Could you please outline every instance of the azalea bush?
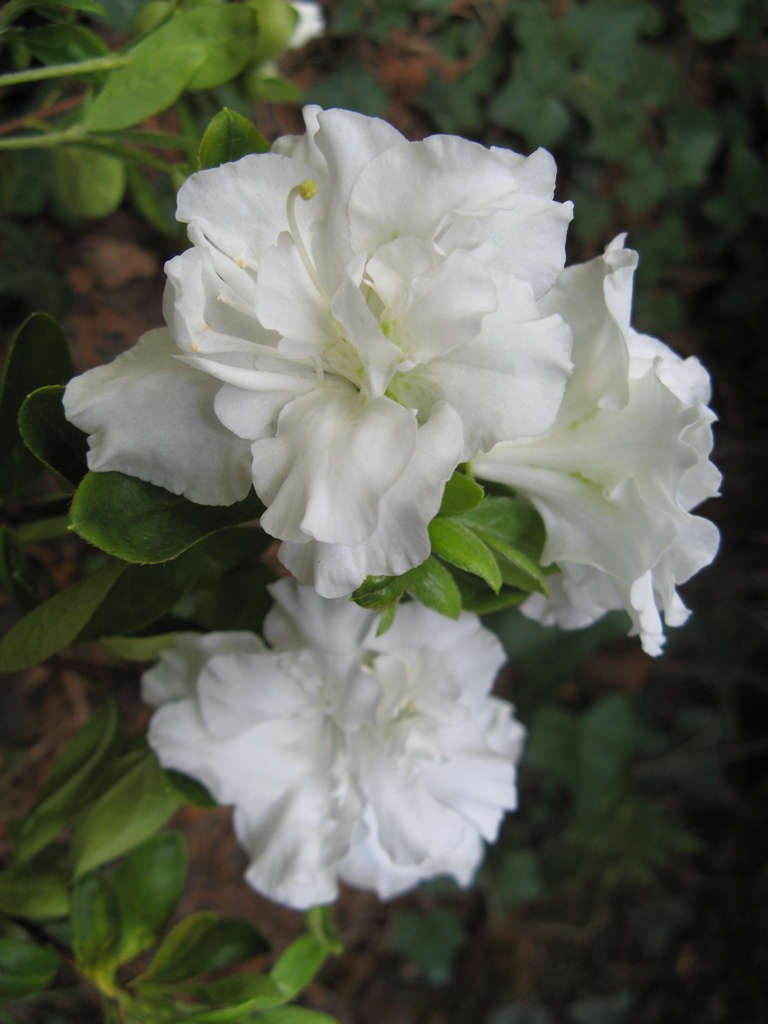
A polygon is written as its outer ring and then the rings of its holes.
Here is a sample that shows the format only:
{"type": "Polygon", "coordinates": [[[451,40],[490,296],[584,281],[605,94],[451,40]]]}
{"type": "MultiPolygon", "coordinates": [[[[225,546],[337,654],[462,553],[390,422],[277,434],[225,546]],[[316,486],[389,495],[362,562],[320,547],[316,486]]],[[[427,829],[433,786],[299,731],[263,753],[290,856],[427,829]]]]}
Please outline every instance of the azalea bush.
{"type": "MultiPolygon", "coordinates": [[[[278,89],[268,61],[290,42],[299,13],[271,5],[197,5],[142,10],[133,24],[140,41],[77,68],[57,66],[27,44],[9,12],[6,40],[19,69],[5,76],[9,89],[74,76],[73,100],[46,119],[55,99],[38,94],[4,148],[16,153],[51,150],[54,201],[75,216],[98,216],[121,202],[127,181],[138,212],[167,232],[157,200],[178,186],[174,209],[192,244],[165,264],[164,322],[111,362],[75,375],[64,334],[54,319],[38,311],[21,323],[6,357],[0,406],[5,438],[2,584],[21,614],[0,643],[0,669],[23,671],[77,643],[99,644],[100,657],[143,664],[142,697],[154,709],[147,732],[124,733],[109,695],[60,756],[29,814],[15,826],[12,858],[0,878],[0,992],[10,999],[32,996],[58,980],[81,978],[97,988],[106,1020],[323,1022],[332,1018],[291,1004],[340,945],[328,910],[342,882],[388,899],[442,876],[471,885],[507,814],[518,807],[517,771],[526,733],[511,704],[490,691],[507,655],[499,639],[512,619],[480,619],[518,606],[526,619],[567,632],[611,620],[654,657],[689,613],[677,589],[715,557],[719,532],[695,508],[718,492],[720,476],[713,465],[709,376],[701,363],[632,326],[635,252],[619,234],[594,258],[566,265],[565,242],[574,204],[554,200],[556,161],[542,148],[527,155],[445,134],[412,142],[386,121],[339,109],[304,107],[304,132],[268,141],[252,121],[220,100],[278,89]],[[248,860],[243,884],[306,915],[307,932],[264,966],[269,944],[250,923],[201,909],[169,926],[185,881],[184,840],[164,827],[181,804],[232,806],[234,833],[248,860]],[[54,586],[33,546],[68,535],[80,538],[80,573],[67,588],[54,586]],[[122,185],[99,210],[69,201],[63,182],[90,196],[91,152],[110,160],[122,185]],[[132,128],[161,112],[180,133],[132,128]],[[60,173],[69,149],[81,176],[60,173]],[[168,64],[168,82],[141,69],[168,64]]],[[[693,852],[696,841],[626,783],[631,751],[655,746],[626,699],[600,701],[583,722],[564,712],[531,716],[528,762],[543,773],[554,805],[570,785],[572,804],[561,823],[572,850],[590,850],[587,865],[645,882],[672,854],[693,852]],[[603,787],[591,801],[590,777],[603,787]]],[[[525,842],[488,863],[481,885],[538,892],[540,866],[525,842]]],[[[439,979],[462,937],[438,916],[452,941],[429,961],[429,934],[403,919],[394,944],[439,979]]],[[[81,28],[58,11],[53,34],[81,28]]]]}

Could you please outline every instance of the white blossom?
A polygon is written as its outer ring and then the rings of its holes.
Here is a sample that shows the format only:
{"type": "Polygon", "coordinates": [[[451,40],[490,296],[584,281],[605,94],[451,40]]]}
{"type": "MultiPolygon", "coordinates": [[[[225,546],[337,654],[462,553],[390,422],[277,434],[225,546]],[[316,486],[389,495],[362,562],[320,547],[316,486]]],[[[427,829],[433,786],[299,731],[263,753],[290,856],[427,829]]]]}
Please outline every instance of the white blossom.
{"type": "Polygon", "coordinates": [[[263,627],[269,648],[252,633],[182,634],[143,679],[144,699],[156,707],[149,729],[149,741],[164,767],[177,769],[202,781],[220,803],[234,805],[234,829],[251,862],[245,876],[254,889],[298,909],[335,899],[339,879],[389,898],[439,874],[452,875],[462,885],[468,884],[482,857],[483,840],[494,841],[504,812],[516,806],[516,767],[524,733],[509,704],[488,694],[504,656],[499,641],[470,613],[452,622],[414,602],[402,606],[390,631],[376,638],[376,615],[342,599],[328,600],[285,579],[271,587],[276,602],[263,627]]]}
{"type": "Polygon", "coordinates": [[[297,0],[290,5],[297,14],[297,21],[287,44],[287,49],[299,49],[314,39],[322,36],[325,30],[325,20],[320,4],[311,0],[297,0]]]}
{"type": "Polygon", "coordinates": [[[280,138],[272,151],[191,175],[179,192],[177,218],[187,223],[192,247],[166,265],[165,331],[149,332],[134,350],[69,382],[64,400],[68,418],[90,434],[89,468],[128,472],[201,503],[228,504],[246,495],[251,483],[266,506],[263,529],[284,542],[280,557],[292,571],[330,598],[350,593],[368,574],[400,574],[429,555],[427,524],[437,511],[445,482],[459,463],[505,439],[541,434],[554,422],[570,368],[570,331],[557,311],[542,312],[537,299],[551,288],[562,268],[570,204],[553,202],[555,163],[543,149],[527,157],[445,135],[410,143],[386,122],[348,112],[307,107],[305,135],[280,138]]]}
{"type": "Polygon", "coordinates": [[[538,439],[507,440],[473,462],[473,470],[481,478],[507,484],[535,504],[547,527],[543,563],[557,563],[562,573],[549,578],[551,596],[534,595],[523,604],[523,611],[545,623],[574,629],[591,623],[610,609],[626,609],[647,653],[660,654],[664,639],[662,617],[671,626],[681,625],[689,614],[675,588],[712,560],[718,548],[719,533],[713,524],[690,511],[718,491],[720,474],[708,459],[712,444],[709,376],[696,358],[681,359],[659,340],[636,332],[630,325],[633,275],[638,256],[619,237],[595,260],[566,269],[540,304],[543,310],[560,313],[573,329],[573,371],[555,425],[538,439]]]}

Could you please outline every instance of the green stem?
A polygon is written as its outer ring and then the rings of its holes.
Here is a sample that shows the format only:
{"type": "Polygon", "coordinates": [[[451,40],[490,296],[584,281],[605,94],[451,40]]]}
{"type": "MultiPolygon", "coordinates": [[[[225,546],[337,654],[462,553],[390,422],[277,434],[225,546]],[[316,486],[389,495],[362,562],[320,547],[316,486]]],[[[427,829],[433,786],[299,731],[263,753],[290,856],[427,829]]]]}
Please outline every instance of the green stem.
{"type": "Polygon", "coordinates": [[[61,144],[65,144],[82,139],[85,134],[85,129],[79,125],[75,125],[67,129],[32,135],[12,136],[5,138],[0,138],[0,150],[28,149],[33,148],[49,148],[61,144]]]}
{"type": "Polygon", "coordinates": [[[42,66],[0,75],[0,88],[8,86],[49,79],[97,72],[120,67],[129,63],[131,59],[130,55],[114,54],[91,58],[83,61],[47,66],[42,66]]]}

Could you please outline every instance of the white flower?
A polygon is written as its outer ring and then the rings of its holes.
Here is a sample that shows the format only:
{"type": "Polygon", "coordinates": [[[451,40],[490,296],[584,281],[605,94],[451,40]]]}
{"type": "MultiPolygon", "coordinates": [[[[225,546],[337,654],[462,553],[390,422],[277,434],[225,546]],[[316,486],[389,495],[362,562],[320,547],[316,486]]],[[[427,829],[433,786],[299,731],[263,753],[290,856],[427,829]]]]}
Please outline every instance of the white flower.
{"type": "Polygon", "coordinates": [[[310,41],[323,35],[325,28],[325,20],[319,3],[308,0],[298,0],[290,5],[297,14],[298,19],[287,45],[287,49],[298,49],[304,46],[310,41]]]}
{"type": "Polygon", "coordinates": [[[596,260],[566,269],[540,304],[542,309],[562,314],[573,330],[573,370],[555,426],[540,438],[502,443],[473,462],[473,471],[480,477],[506,484],[533,501],[546,525],[545,563],[557,563],[562,573],[550,578],[551,599],[534,594],[522,607],[532,617],[567,628],[586,626],[611,609],[626,609],[647,653],[660,654],[664,639],[662,613],[668,625],[681,625],[689,614],[675,589],[715,557],[719,535],[713,523],[689,513],[702,501],[717,494],[720,475],[708,458],[712,445],[709,376],[696,358],[681,359],[659,340],[637,333],[630,325],[633,275],[638,255],[624,248],[621,235],[596,260]]]}
{"type": "Polygon", "coordinates": [[[348,594],[369,574],[400,574],[429,555],[428,523],[437,510],[445,482],[459,463],[507,438],[540,434],[553,423],[570,369],[570,331],[557,313],[541,313],[536,299],[550,288],[562,268],[570,205],[553,202],[554,162],[542,149],[527,157],[445,135],[410,143],[384,121],[344,111],[307,107],[305,135],[278,139],[273,151],[192,175],[179,191],[177,216],[187,223],[193,247],[168,263],[165,308],[168,332],[152,332],[130,353],[69,383],[65,397],[66,415],[90,434],[89,466],[95,470],[122,470],[203,503],[227,504],[245,496],[250,480],[267,507],[263,528],[282,541],[282,561],[326,597],[348,594]]]}
{"type": "Polygon", "coordinates": [[[163,765],[201,780],[220,803],[234,805],[234,830],[251,860],[246,877],[254,889],[299,909],[335,899],[339,879],[390,897],[439,874],[453,875],[461,885],[468,884],[482,857],[483,842],[495,839],[503,812],[516,806],[516,766],[524,734],[508,703],[488,695],[504,656],[498,640],[471,614],[453,622],[415,603],[402,605],[389,632],[375,638],[376,616],[345,600],[326,600],[286,579],[270,588],[277,603],[267,617],[264,632],[270,647],[250,632],[182,636],[143,677],[144,699],[157,707],[149,728],[149,741],[163,765]]]}

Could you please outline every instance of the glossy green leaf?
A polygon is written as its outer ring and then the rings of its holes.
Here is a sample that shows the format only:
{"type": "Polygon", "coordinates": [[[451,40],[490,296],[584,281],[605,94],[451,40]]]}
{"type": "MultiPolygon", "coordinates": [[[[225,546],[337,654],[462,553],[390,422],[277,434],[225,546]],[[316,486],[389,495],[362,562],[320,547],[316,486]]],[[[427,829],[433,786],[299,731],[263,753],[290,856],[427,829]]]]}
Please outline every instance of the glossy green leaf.
{"type": "Polygon", "coordinates": [[[363,607],[379,611],[386,609],[395,602],[405,593],[408,583],[405,576],[394,577],[386,576],[369,576],[352,594],[352,600],[363,607]]]}
{"type": "Polygon", "coordinates": [[[54,919],[67,916],[69,909],[69,894],[65,883],[60,877],[36,872],[25,872],[18,870],[0,871],[0,912],[32,919],[54,919]]]}
{"type": "Polygon", "coordinates": [[[316,935],[310,933],[297,938],[281,955],[270,973],[271,978],[283,993],[286,1000],[295,998],[313,979],[326,957],[327,947],[316,935]]]}
{"type": "Polygon", "coordinates": [[[0,641],[0,671],[10,672],[23,670],[43,661],[73,641],[79,634],[125,569],[126,565],[109,561],[94,573],[39,605],[17,622],[0,641]]]}
{"type": "Polygon", "coordinates": [[[544,572],[538,563],[544,543],[545,535],[543,524],[536,510],[529,504],[519,499],[502,497],[487,497],[474,509],[464,514],[461,518],[488,546],[503,557],[498,562],[504,583],[526,590],[538,590],[547,596],[549,592],[544,572]]]}
{"type": "Polygon", "coordinates": [[[164,940],[147,969],[135,981],[136,986],[168,984],[181,982],[216,969],[227,967],[269,951],[269,945],[262,935],[246,920],[223,918],[213,912],[199,912],[191,915],[179,923],[164,940]]]}
{"type": "Polygon", "coordinates": [[[183,890],[186,870],[186,848],[182,835],[174,832],[164,832],[152,837],[128,854],[118,867],[112,879],[120,917],[120,942],[115,962],[122,963],[130,960],[157,942],[174,910],[183,890]]]}
{"type": "Polygon", "coordinates": [[[450,618],[458,618],[461,612],[461,596],[457,585],[451,573],[434,557],[430,556],[423,564],[405,574],[407,592],[428,607],[450,618]]]}
{"type": "Polygon", "coordinates": [[[76,487],[87,471],[86,453],[87,449],[87,437],[65,418],[62,403],[63,385],[47,385],[29,394],[19,410],[18,421],[21,437],[27,447],[40,462],[76,487]]]}
{"type": "Polygon", "coordinates": [[[50,841],[89,801],[102,783],[102,774],[114,751],[118,724],[117,710],[113,702],[108,701],[99,708],[90,719],[75,735],[56,762],[32,809],[22,822],[17,845],[17,860],[26,861],[50,841]]]}
{"type": "Polygon", "coordinates": [[[457,519],[437,517],[429,525],[429,534],[433,552],[452,565],[483,579],[494,592],[498,593],[502,583],[501,573],[491,550],[469,526],[457,519]]]}
{"type": "Polygon", "coordinates": [[[33,458],[20,441],[17,421],[19,410],[27,394],[44,385],[65,383],[72,374],[72,364],[66,340],[62,330],[53,318],[43,313],[35,313],[25,320],[11,342],[0,379],[0,436],[3,440],[0,446],[0,494],[15,490],[41,470],[37,460],[33,458]]]}
{"type": "Polygon", "coordinates": [[[73,888],[71,906],[72,938],[73,948],[80,970],[92,976],[108,969],[114,965],[119,936],[119,912],[114,892],[110,882],[96,873],[92,873],[76,882],[73,888]]]}
{"type": "Polygon", "coordinates": [[[438,516],[452,516],[462,514],[476,507],[482,500],[485,493],[483,487],[471,478],[460,472],[455,472],[446,484],[438,516]]]}
{"type": "Polygon", "coordinates": [[[91,473],[86,475],[74,496],[71,512],[71,527],[89,543],[128,562],[153,563],[163,562],[174,558],[205,537],[226,527],[257,518],[264,509],[253,492],[244,500],[228,507],[199,505],[154,485],[115,472],[91,473]]]}
{"type": "Polygon", "coordinates": [[[15,999],[36,993],[47,987],[55,976],[59,963],[59,956],[50,946],[41,946],[9,938],[1,938],[0,943],[0,999],[15,999]]]}
{"type": "Polygon", "coordinates": [[[95,801],[82,818],[75,830],[72,847],[75,876],[80,877],[96,867],[133,849],[162,827],[182,802],[180,794],[170,785],[153,754],[145,754],[95,801]]]}
{"type": "Polygon", "coordinates": [[[268,142],[253,124],[240,114],[225,107],[214,116],[208,125],[200,143],[198,158],[198,167],[202,169],[216,167],[223,163],[237,160],[248,154],[267,152],[270,147],[268,142]]]}
{"type": "Polygon", "coordinates": [[[71,146],[57,146],[54,151],[55,195],[65,216],[77,218],[101,218],[113,213],[121,203],[126,188],[126,169],[122,158],[90,148],[71,146]]]}

